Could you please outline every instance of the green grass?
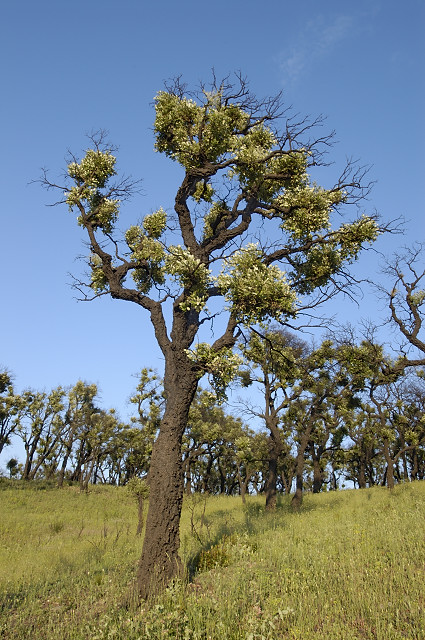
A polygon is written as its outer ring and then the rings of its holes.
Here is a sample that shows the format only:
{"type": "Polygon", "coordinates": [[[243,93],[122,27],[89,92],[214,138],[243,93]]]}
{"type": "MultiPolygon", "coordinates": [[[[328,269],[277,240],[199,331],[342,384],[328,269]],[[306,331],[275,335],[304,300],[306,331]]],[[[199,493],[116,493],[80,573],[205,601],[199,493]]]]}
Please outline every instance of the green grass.
{"type": "Polygon", "coordinates": [[[239,498],[210,497],[206,502],[198,496],[186,499],[181,526],[182,554],[190,575],[189,582],[172,584],[158,601],[137,607],[132,602],[134,570],[143,543],[137,535],[137,504],[123,488],[95,487],[86,495],[71,487],[60,490],[15,489],[7,487],[0,492],[1,515],[0,532],[0,639],[138,639],[231,640],[292,639],[344,640],[359,639],[398,640],[425,640],[425,482],[397,486],[393,492],[381,488],[306,496],[300,513],[291,513],[288,499],[283,499],[275,514],[264,513],[264,498],[249,497],[244,507],[239,498]]]}

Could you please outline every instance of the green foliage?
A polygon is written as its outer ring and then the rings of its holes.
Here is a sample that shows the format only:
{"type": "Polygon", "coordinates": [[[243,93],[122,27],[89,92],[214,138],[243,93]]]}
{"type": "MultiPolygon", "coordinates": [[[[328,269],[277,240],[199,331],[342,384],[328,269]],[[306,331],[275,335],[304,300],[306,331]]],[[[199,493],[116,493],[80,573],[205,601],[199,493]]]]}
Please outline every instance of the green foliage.
{"type": "Polygon", "coordinates": [[[96,293],[108,290],[108,281],[106,276],[102,268],[102,261],[97,255],[92,253],[90,256],[89,265],[91,268],[91,286],[96,293]]]}
{"type": "Polygon", "coordinates": [[[19,426],[21,416],[25,406],[25,402],[21,395],[15,393],[11,374],[6,371],[0,371],[0,451],[10,443],[10,438],[17,430],[19,426]]]}
{"type": "Polygon", "coordinates": [[[238,355],[234,353],[231,348],[223,348],[219,351],[214,350],[208,343],[199,343],[193,349],[186,352],[189,359],[199,367],[199,378],[206,373],[209,375],[211,384],[218,400],[223,402],[226,398],[226,389],[230,383],[237,375],[242,361],[238,355]]]}
{"type": "Polygon", "coordinates": [[[228,216],[228,208],[225,202],[221,201],[217,201],[212,203],[212,205],[209,210],[205,213],[203,223],[203,239],[206,240],[212,237],[216,233],[219,228],[220,223],[228,216]]]}
{"type": "Polygon", "coordinates": [[[410,301],[413,306],[418,308],[419,307],[424,304],[425,298],[425,291],[423,290],[418,290],[411,294],[408,300],[409,301],[410,301]]]}
{"type": "Polygon", "coordinates": [[[141,498],[146,500],[149,496],[149,486],[145,481],[140,478],[136,477],[132,477],[126,485],[127,490],[129,491],[131,495],[135,497],[139,500],[141,498]]]}
{"type": "Polygon", "coordinates": [[[251,371],[252,379],[263,382],[266,376],[272,376],[268,383],[284,388],[294,382],[307,372],[305,358],[308,353],[307,344],[288,331],[276,329],[272,329],[260,334],[251,331],[248,342],[239,345],[245,359],[251,364],[253,369],[260,368],[262,373],[260,379],[251,371]]]}
{"type": "Polygon", "coordinates": [[[276,266],[267,266],[263,261],[263,255],[257,244],[249,244],[225,261],[223,269],[217,280],[218,284],[226,299],[230,304],[229,308],[232,314],[238,321],[248,325],[261,322],[271,317],[281,321],[288,316],[295,315],[296,309],[295,305],[296,296],[283,272],[276,266]]]}
{"type": "Polygon", "coordinates": [[[145,216],[143,223],[143,227],[148,236],[157,239],[161,237],[164,232],[166,227],[167,217],[166,212],[161,208],[153,213],[145,216]]]}
{"type": "Polygon", "coordinates": [[[104,151],[89,149],[80,163],[74,161],[68,165],[68,174],[74,180],[75,185],[65,192],[67,203],[71,211],[76,205],[81,210],[82,204],[86,204],[86,211],[78,219],[79,225],[84,226],[88,218],[94,227],[100,227],[107,233],[111,232],[118,216],[120,200],[111,198],[101,192],[105,187],[112,176],[116,175],[115,167],[116,159],[109,150],[104,151]]]}
{"type": "Polygon", "coordinates": [[[143,224],[144,229],[136,225],[131,226],[126,232],[125,237],[127,244],[131,251],[130,258],[135,264],[132,274],[133,279],[141,293],[148,293],[153,285],[164,283],[164,272],[163,263],[165,256],[164,248],[158,239],[164,231],[165,223],[164,212],[160,210],[155,213],[145,217],[143,224]]]}
{"type": "Polygon", "coordinates": [[[281,224],[281,228],[291,232],[293,238],[298,239],[312,236],[312,233],[330,228],[330,213],[333,206],[339,204],[343,201],[343,194],[340,190],[328,191],[314,184],[310,186],[309,184],[296,186],[295,188],[286,190],[287,191],[276,200],[280,210],[287,210],[291,213],[285,216],[281,224]]]}
{"type": "Polygon", "coordinates": [[[162,381],[154,370],[147,367],[143,367],[139,375],[139,380],[136,388],[136,392],[130,397],[130,402],[137,407],[137,417],[133,418],[132,422],[139,425],[153,436],[158,428],[161,414],[161,406],[163,402],[163,392],[162,381]]]}
{"type": "Polygon", "coordinates": [[[194,309],[199,312],[202,310],[208,297],[207,288],[210,283],[210,273],[206,266],[188,250],[179,245],[169,247],[169,253],[165,260],[165,270],[188,292],[183,303],[180,304],[180,308],[184,311],[188,311],[194,309]]]}
{"type": "Polygon", "coordinates": [[[84,184],[89,187],[93,187],[97,189],[104,188],[108,180],[116,173],[115,169],[116,159],[108,150],[104,152],[97,150],[89,149],[80,163],[73,162],[68,165],[68,173],[79,185],[84,184]]]}
{"type": "Polygon", "coordinates": [[[192,195],[192,197],[195,201],[199,203],[201,201],[212,203],[212,201],[214,194],[214,190],[212,186],[206,182],[198,182],[195,191],[192,195]]]}
{"type": "Polygon", "coordinates": [[[202,165],[206,161],[214,163],[218,162],[235,149],[238,142],[238,138],[245,129],[249,121],[249,115],[245,113],[237,105],[223,104],[220,92],[204,94],[205,99],[203,105],[199,105],[192,99],[178,96],[165,91],[160,91],[155,98],[156,117],[154,128],[156,136],[155,148],[180,163],[187,169],[192,169],[202,165]]]}
{"type": "Polygon", "coordinates": [[[11,478],[17,474],[19,465],[18,460],[14,458],[12,458],[6,463],[6,468],[9,472],[9,477],[11,478]]]}
{"type": "Polygon", "coordinates": [[[201,550],[200,554],[194,567],[197,571],[208,571],[220,567],[227,567],[231,561],[231,550],[230,550],[232,539],[228,537],[224,537],[219,543],[214,545],[210,548],[205,550],[201,550]]]}
{"type": "Polygon", "coordinates": [[[338,231],[330,233],[328,237],[322,236],[323,241],[309,250],[305,256],[298,254],[293,261],[294,270],[290,275],[294,278],[302,278],[296,289],[303,294],[312,292],[315,288],[325,285],[331,276],[339,271],[344,263],[350,263],[358,257],[364,243],[373,243],[379,234],[379,226],[375,220],[362,215],[358,220],[350,224],[343,224],[338,231]]]}

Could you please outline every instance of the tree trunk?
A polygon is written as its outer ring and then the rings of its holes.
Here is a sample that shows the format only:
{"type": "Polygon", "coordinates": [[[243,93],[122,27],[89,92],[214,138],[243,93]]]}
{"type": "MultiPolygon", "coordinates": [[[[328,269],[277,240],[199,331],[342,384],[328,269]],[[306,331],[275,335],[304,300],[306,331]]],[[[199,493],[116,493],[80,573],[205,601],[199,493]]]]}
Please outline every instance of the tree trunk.
{"type": "Polygon", "coordinates": [[[418,455],[417,450],[415,447],[412,452],[412,459],[411,476],[411,480],[414,481],[418,478],[419,465],[418,462],[418,455]]]}
{"type": "Polygon", "coordinates": [[[366,463],[364,458],[362,454],[359,459],[359,465],[358,478],[359,488],[361,489],[365,489],[367,485],[366,480],[366,463]]]}
{"type": "Polygon", "coordinates": [[[308,424],[305,432],[302,436],[300,442],[297,453],[296,462],[296,490],[291,502],[291,505],[294,510],[300,509],[303,498],[303,477],[305,461],[304,456],[311,433],[313,422],[312,418],[308,424]]]}
{"type": "Polygon", "coordinates": [[[186,495],[191,495],[192,491],[191,475],[190,466],[191,459],[189,453],[187,457],[184,462],[185,487],[185,491],[186,495]]]}
{"type": "Polygon", "coordinates": [[[178,553],[180,544],[179,529],[183,495],[183,470],[181,444],[184,431],[186,427],[189,409],[197,387],[198,377],[192,370],[174,366],[170,374],[171,365],[168,364],[165,377],[166,409],[162,420],[158,437],[153,448],[149,473],[150,495],[143,548],[138,570],[137,578],[139,594],[142,599],[158,593],[172,578],[183,575],[183,567],[178,553]]]}
{"type": "Polygon", "coordinates": [[[285,493],[288,494],[291,492],[294,477],[295,469],[294,464],[291,460],[290,466],[286,466],[286,474],[284,469],[280,475],[281,481],[284,488],[285,493]]]}
{"type": "Polygon", "coordinates": [[[369,483],[369,487],[375,486],[377,481],[377,479],[374,472],[374,468],[373,465],[370,460],[369,460],[366,466],[367,477],[369,483]]]}
{"type": "Polygon", "coordinates": [[[386,482],[389,489],[394,489],[394,463],[390,453],[388,438],[384,438],[384,447],[383,449],[384,455],[387,465],[386,482]]]}
{"type": "Polygon", "coordinates": [[[144,498],[141,494],[138,497],[138,523],[137,528],[136,535],[141,535],[143,528],[144,521],[143,517],[144,509],[144,498]]]}
{"type": "Polygon", "coordinates": [[[203,479],[202,484],[202,492],[204,493],[208,492],[209,488],[209,482],[213,463],[214,459],[210,452],[209,451],[209,455],[207,465],[203,479]]]}
{"type": "Polygon", "coordinates": [[[246,481],[243,481],[239,473],[239,481],[240,493],[243,505],[244,504],[246,504],[247,483],[246,481]]]}
{"type": "Polygon", "coordinates": [[[387,482],[387,478],[388,466],[386,466],[384,472],[383,477],[381,482],[381,486],[384,487],[386,486],[387,482]]]}
{"type": "Polygon", "coordinates": [[[244,480],[243,478],[240,469],[239,465],[238,468],[237,477],[239,486],[240,494],[242,499],[242,503],[246,505],[246,495],[248,491],[248,484],[250,476],[248,469],[246,469],[245,478],[244,480]]]}
{"type": "Polygon", "coordinates": [[[407,482],[410,480],[409,475],[407,460],[406,453],[405,451],[402,456],[403,470],[404,481],[407,482]]]}
{"type": "Polygon", "coordinates": [[[323,476],[322,471],[320,465],[320,455],[317,453],[313,444],[310,450],[312,455],[313,465],[313,493],[320,493],[323,483],[323,476]]]}
{"type": "Polygon", "coordinates": [[[217,465],[219,473],[220,481],[220,494],[225,494],[226,490],[226,476],[224,473],[220,463],[220,459],[221,458],[217,457],[217,465]]]}
{"type": "Polygon", "coordinates": [[[88,487],[91,479],[93,477],[93,473],[97,459],[99,454],[93,449],[90,454],[88,454],[81,468],[79,479],[80,492],[88,491],[88,487]]]}
{"type": "Polygon", "coordinates": [[[64,479],[66,471],[67,464],[72,452],[73,439],[65,445],[65,451],[62,462],[61,468],[58,476],[58,480],[57,484],[58,488],[63,487],[64,479]]]}
{"type": "Polygon", "coordinates": [[[32,466],[29,474],[28,475],[28,479],[33,480],[36,474],[39,469],[48,459],[54,448],[56,444],[56,441],[53,441],[50,446],[46,447],[44,451],[39,452],[35,462],[32,466]]]}
{"type": "Polygon", "coordinates": [[[35,454],[36,448],[39,438],[35,442],[30,445],[25,442],[26,458],[22,475],[22,480],[29,480],[32,466],[33,462],[33,458],[35,454]]]}
{"type": "Polygon", "coordinates": [[[302,464],[302,468],[299,470],[297,464],[296,483],[296,489],[293,497],[291,501],[291,506],[294,510],[298,510],[301,507],[303,498],[303,470],[304,464],[302,464]]]}
{"type": "Polygon", "coordinates": [[[277,498],[278,461],[283,449],[283,444],[278,425],[278,414],[274,407],[272,398],[268,398],[266,409],[266,425],[270,434],[268,440],[268,452],[269,456],[267,477],[265,485],[266,501],[266,510],[271,511],[276,510],[277,498]]]}
{"type": "MultiPolygon", "coordinates": [[[[275,446],[271,446],[269,450],[268,471],[265,490],[266,496],[266,510],[271,511],[276,510],[277,498],[277,473],[279,452],[275,446]]],[[[271,437],[270,439],[275,445],[275,442],[271,437]]]]}

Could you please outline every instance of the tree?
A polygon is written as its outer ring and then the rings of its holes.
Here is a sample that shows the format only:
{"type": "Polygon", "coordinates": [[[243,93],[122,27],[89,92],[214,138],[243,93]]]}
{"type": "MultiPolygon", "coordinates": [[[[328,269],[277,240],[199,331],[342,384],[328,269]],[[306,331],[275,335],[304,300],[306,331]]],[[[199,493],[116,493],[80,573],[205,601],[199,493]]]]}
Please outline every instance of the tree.
{"type": "MultiPolygon", "coordinates": [[[[291,403],[284,417],[284,422],[292,423],[294,433],[293,437],[296,449],[295,460],[295,492],[291,502],[293,508],[298,510],[301,505],[303,498],[305,456],[309,449],[314,449],[316,455],[320,458],[319,453],[315,448],[317,440],[321,441],[324,433],[329,434],[326,424],[329,420],[333,424],[332,411],[336,403],[344,402],[347,390],[346,380],[342,374],[338,362],[337,351],[330,340],[325,340],[318,348],[310,352],[305,358],[303,364],[303,374],[299,381],[300,391],[291,403]]],[[[313,488],[316,480],[316,486],[323,484],[323,476],[320,467],[320,459],[315,462],[313,453],[313,488]]]]}
{"type": "Polygon", "coordinates": [[[396,459],[391,449],[391,445],[395,438],[395,432],[391,423],[393,388],[394,383],[402,376],[405,370],[405,365],[401,367],[384,352],[383,346],[369,340],[363,340],[360,345],[356,345],[348,343],[340,345],[339,349],[347,376],[351,378],[353,387],[363,391],[367,400],[363,402],[363,408],[367,417],[366,426],[372,420],[372,430],[377,437],[378,442],[382,443],[382,449],[378,452],[383,454],[386,465],[385,479],[390,490],[394,487],[394,463],[396,459]]]}
{"type": "Polygon", "coordinates": [[[135,497],[137,501],[138,507],[138,523],[136,533],[136,535],[141,535],[143,528],[144,521],[143,517],[144,507],[144,503],[145,499],[149,497],[149,487],[145,481],[135,476],[133,476],[129,481],[126,486],[131,495],[135,497]]]}
{"type": "Polygon", "coordinates": [[[103,464],[106,462],[110,454],[114,448],[117,436],[124,427],[117,419],[114,408],[108,411],[100,410],[93,413],[90,417],[90,421],[84,425],[84,429],[79,432],[78,465],[79,474],[78,479],[81,491],[87,491],[89,482],[96,483],[103,464]]]}
{"type": "Polygon", "coordinates": [[[239,486],[242,496],[246,490],[247,476],[246,464],[252,459],[251,450],[253,443],[253,433],[244,425],[240,419],[226,413],[217,402],[217,398],[210,392],[201,389],[195,396],[189,412],[187,429],[184,435],[182,445],[186,494],[192,493],[192,487],[197,491],[216,493],[226,493],[230,494],[239,486]]]}
{"type": "Polygon", "coordinates": [[[407,248],[403,253],[397,254],[388,262],[384,271],[392,280],[392,287],[389,292],[382,286],[377,287],[387,300],[390,313],[390,320],[398,329],[407,344],[414,347],[419,353],[419,357],[413,358],[406,353],[406,349],[402,347],[402,355],[396,365],[403,367],[425,365],[425,336],[423,336],[423,311],[425,303],[425,290],[420,287],[425,287],[425,268],[424,264],[425,250],[425,243],[417,243],[411,248],[407,248]]]}
{"type": "Polygon", "coordinates": [[[357,410],[351,409],[349,416],[345,411],[344,420],[349,438],[352,442],[345,455],[345,463],[348,474],[347,479],[352,480],[361,489],[366,488],[368,482],[370,487],[375,484],[375,478],[373,462],[377,455],[378,441],[373,416],[373,411],[367,405],[362,403],[357,410]]]}
{"type": "Polygon", "coordinates": [[[337,483],[335,471],[339,461],[342,443],[346,435],[346,431],[341,412],[341,400],[345,405],[344,390],[340,388],[341,395],[330,401],[328,409],[323,415],[323,419],[317,422],[314,429],[308,444],[308,450],[310,454],[313,474],[312,487],[313,494],[320,492],[324,484],[327,480],[328,473],[327,468],[330,461],[332,461],[332,468],[333,486],[337,489],[337,483]]]}
{"type": "Polygon", "coordinates": [[[396,410],[393,415],[393,419],[397,430],[399,449],[398,455],[402,456],[404,477],[405,480],[409,479],[409,466],[410,468],[410,480],[423,479],[425,470],[424,459],[425,431],[425,388],[423,379],[421,380],[411,381],[410,384],[402,385],[401,391],[398,395],[396,403],[396,410]]]}
{"type": "Polygon", "coordinates": [[[4,447],[10,444],[10,438],[16,431],[19,424],[20,418],[24,405],[22,397],[15,393],[11,374],[6,371],[0,372],[0,454],[4,447]]]}
{"type": "MultiPolygon", "coordinates": [[[[87,432],[86,425],[90,424],[93,414],[99,411],[94,402],[98,392],[96,384],[89,384],[80,380],[67,392],[66,405],[64,408],[64,414],[63,425],[61,433],[61,448],[62,462],[58,477],[58,487],[62,487],[64,480],[67,467],[73,453],[75,444],[79,442],[79,448],[75,455],[76,459],[77,471],[81,466],[81,456],[78,452],[82,451],[81,433],[87,432]]],[[[74,471],[74,479],[79,479],[78,472],[74,471]]]]}
{"type": "Polygon", "coordinates": [[[241,351],[250,369],[243,372],[241,381],[247,385],[255,382],[260,385],[264,396],[264,407],[261,411],[246,407],[249,412],[264,421],[265,426],[269,433],[268,440],[268,470],[265,484],[266,502],[266,510],[272,510],[276,509],[277,493],[278,465],[279,459],[283,452],[290,453],[282,429],[281,414],[303,392],[299,382],[308,372],[304,359],[307,354],[307,344],[288,331],[275,329],[265,332],[263,336],[256,331],[252,331],[248,343],[241,342],[241,351]]]}
{"type": "Polygon", "coordinates": [[[137,407],[137,415],[131,418],[132,425],[137,425],[137,436],[134,441],[131,463],[133,467],[133,476],[137,469],[138,474],[144,471],[147,476],[152,452],[154,442],[157,436],[160,425],[164,402],[163,384],[156,373],[150,368],[143,368],[140,373],[139,380],[135,393],[130,398],[130,402],[137,407]]]}
{"type": "Polygon", "coordinates": [[[12,458],[7,462],[6,467],[9,472],[9,477],[10,479],[17,474],[19,465],[18,460],[14,458],[12,458]]]}
{"type": "Polygon", "coordinates": [[[22,477],[25,480],[33,479],[38,469],[51,452],[56,443],[55,433],[62,420],[63,401],[65,393],[64,389],[59,386],[48,394],[44,392],[26,391],[21,395],[24,405],[23,418],[16,431],[23,440],[26,456],[22,477]],[[38,450],[39,456],[35,457],[38,450]]]}
{"type": "Polygon", "coordinates": [[[92,146],[80,160],[74,156],[68,166],[68,183],[52,183],[45,172],[42,181],[47,188],[57,188],[87,235],[91,253],[89,258],[90,282],[76,284],[88,299],[104,295],[136,303],[148,313],[165,362],[164,381],[165,408],[150,465],[150,498],[143,549],[138,572],[139,595],[146,597],[183,571],[179,554],[179,527],[183,493],[181,444],[190,406],[201,377],[207,372],[220,395],[238,367],[238,359],[231,353],[241,327],[273,319],[283,321],[297,314],[297,297],[330,286],[337,290],[345,283],[345,266],[357,257],[364,243],[373,242],[381,230],[375,218],[364,215],[333,230],[330,217],[345,204],[359,201],[370,187],[364,183],[364,171],[348,164],[337,183],[326,189],[314,184],[308,172],[321,163],[332,136],[313,136],[322,120],[296,119],[283,108],[281,95],[259,101],[249,91],[245,80],[238,76],[234,84],[226,80],[190,93],[178,79],[155,97],[155,149],[180,165],[184,175],[175,195],[174,215],[169,215],[161,208],[128,229],[123,243],[114,229],[121,203],[138,187],[128,179],[116,180],[116,156],[103,135],[92,136],[92,146]],[[216,309],[228,312],[224,330],[212,343],[198,342],[200,331],[216,314],[205,307],[210,300],[216,309]]]}

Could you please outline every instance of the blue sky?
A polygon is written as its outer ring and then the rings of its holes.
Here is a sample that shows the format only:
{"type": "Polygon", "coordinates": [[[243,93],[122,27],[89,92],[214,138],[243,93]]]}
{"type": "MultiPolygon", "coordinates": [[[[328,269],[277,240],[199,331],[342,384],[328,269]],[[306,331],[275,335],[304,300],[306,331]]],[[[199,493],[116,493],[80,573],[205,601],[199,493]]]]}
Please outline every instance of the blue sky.
{"type": "MultiPolygon", "coordinates": [[[[147,315],[134,305],[103,299],[90,303],[77,303],[68,272],[79,274],[83,264],[76,259],[85,252],[82,234],[66,207],[45,207],[52,199],[39,185],[31,183],[45,166],[56,176],[64,167],[67,148],[78,153],[87,146],[85,133],[104,127],[117,147],[120,171],[143,179],[143,194],[124,206],[121,226],[125,227],[157,208],[171,209],[180,174],[170,161],[153,152],[153,97],[163,86],[163,81],[180,74],[189,85],[209,79],[212,66],[219,77],[239,69],[249,78],[252,91],[262,96],[284,90],[287,103],[302,114],[327,115],[329,129],[336,129],[338,144],[330,154],[337,172],[348,155],[373,166],[370,176],[377,181],[364,210],[377,210],[386,221],[403,215],[407,220],[406,235],[382,238],[376,247],[388,255],[401,246],[425,238],[423,216],[424,190],[424,115],[425,6],[422,0],[358,0],[355,4],[331,0],[302,0],[299,4],[282,0],[217,0],[213,3],[129,0],[24,1],[3,4],[0,23],[1,72],[3,89],[1,103],[1,266],[0,365],[14,372],[17,390],[29,387],[48,390],[54,386],[74,384],[79,378],[98,383],[105,408],[115,406],[126,417],[126,400],[137,382],[133,376],[143,366],[163,368],[147,315]]],[[[343,298],[332,308],[343,321],[366,317],[382,320],[383,312],[373,297],[367,296],[358,309],[343,298]]],[[[378,281],[378,255],[370,253],[361,259],[358,269],[378,281]]]]}

